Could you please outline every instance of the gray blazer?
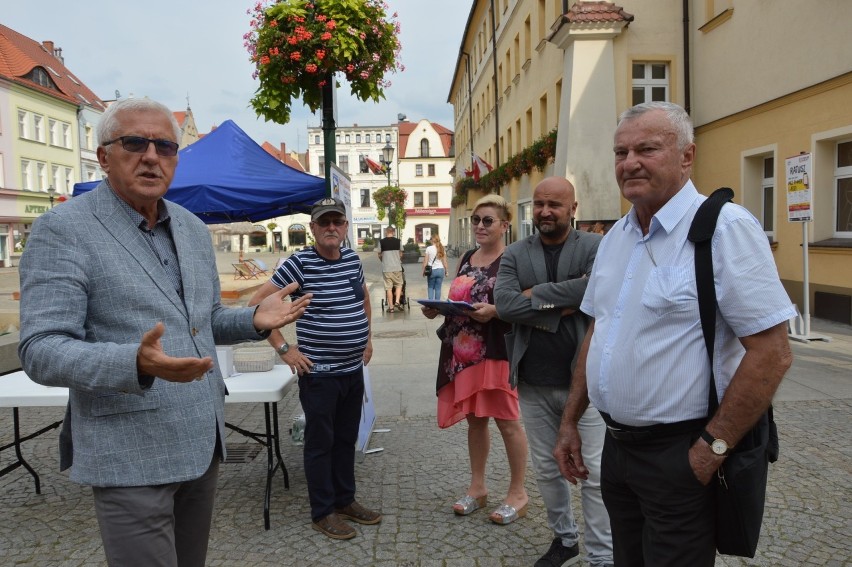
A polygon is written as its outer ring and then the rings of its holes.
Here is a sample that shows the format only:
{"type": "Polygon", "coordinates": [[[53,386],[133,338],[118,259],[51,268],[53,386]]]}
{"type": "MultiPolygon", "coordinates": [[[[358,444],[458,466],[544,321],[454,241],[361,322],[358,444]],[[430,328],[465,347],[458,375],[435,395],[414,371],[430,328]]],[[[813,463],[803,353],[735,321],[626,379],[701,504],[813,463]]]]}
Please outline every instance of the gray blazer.
{"type": "Polygon", "coordinates": [[[209,232],[201,221],[177,204],[166,202],[181,272],[183,300],[168,280],[165,270],[110,188],[103,182],[94,190],[51,209],[36,220],[21,260],[21,338],[18,351],[24,370],[36,383],[70,388],[70,398],[60,436],[60,469],[73,465],[70,476],[73,481],[94,486],[136,486],[178,482],[198,478],[209,467],[217,437],[224,439],[224,397],[228,391],[217,365],[202,381],[181,384],[155,379],[151,388],[142,390],[137,378],[136,355],[142,335],[161,320],[166,327],[161,342],[166,354],[177,357],[216,357],[215,345],[260,338],[253,326],[253,308],[229,309],[220,305],[220,286],[209,232]]]}
{"type": "MultiPolygon", "coordinates": [[[[557,272],[557,283],[548,283],[544,252],[538,233],[512,244],[504,251],[494,290],[495,305],[500,319],[512,324],[512,331],[505,336],[510,362],[510,384],[516,388],[518,380],[518,366],[528,347],[533,328],[553,333],[558,330],[561,317],[561,310],[566,307],[578,309],[584,295],[601,236],[597,234],[572,229],[561,251],[557,272]],[[533,289],[531,298],[524,297],[522,290],[533,289]]],[[[578,311],[569,317],[569,327],[580,345],[589,324],[588,317],[578,311]]],[[[572,371],[576,362],[576,351],[572,363],[572,371]]]]}

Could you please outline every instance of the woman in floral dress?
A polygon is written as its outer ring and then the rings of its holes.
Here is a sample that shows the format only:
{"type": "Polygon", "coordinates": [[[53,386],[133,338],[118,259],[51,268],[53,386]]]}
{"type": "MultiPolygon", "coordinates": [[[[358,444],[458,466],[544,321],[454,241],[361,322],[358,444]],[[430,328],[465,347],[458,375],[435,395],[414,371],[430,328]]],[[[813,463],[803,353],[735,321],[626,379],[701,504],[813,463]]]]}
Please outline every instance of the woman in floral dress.
{"type": "MultiPolygon", "coordinates": [[[[508,493],[503,503],[488,516],[494,523],[507,524],[526,515],[528,497],[524,485],[527,456],[527,441],[519,420],[518,392],[510,387],[508,379],[509,368],[504,336],[511,326],[498,319],[493,300],[493,291],[511,215],[505,200],[497,195],[487,195],[477,202],[471,217],[471,224],[478,247],[460,259],[458,273],[450,286],[449,299],[469,302],[476,308],[467,315],[448,315],[438,333],[442,341],[437,380],[438,409],[437,414],[439,428],[447,428],[464,419],[468,422],[468,447],[471,471],[471,481],[467,491],[452,507],[457,515],[467,515],[487,504],[486,466],[490,445],[489,418],[493,418],[502,436],[508,457],[510,480],[508,493]]],[[[424,314],[431,319],[438,315],[438,311],[423,307],[424,314]]]]}

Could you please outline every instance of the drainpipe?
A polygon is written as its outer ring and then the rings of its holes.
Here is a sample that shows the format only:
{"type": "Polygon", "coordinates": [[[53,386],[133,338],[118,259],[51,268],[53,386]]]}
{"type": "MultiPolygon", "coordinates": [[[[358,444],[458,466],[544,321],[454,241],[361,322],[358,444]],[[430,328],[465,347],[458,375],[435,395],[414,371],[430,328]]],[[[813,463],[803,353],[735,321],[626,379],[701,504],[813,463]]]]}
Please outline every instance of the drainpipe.
{"type": "Polygon", "coordinates": [[[682,0],[683,20],[683,57],[684,61],[683,65],[684,71],[684,108],[687,113],[691,115],[690,64],[689,37],[690,37],[689,28],[689,0],[682,0]]]}
{"type": "Polygon", "coordinates": [[[498,103],[499,99],[498,86],[496,40],[496,27],[495,4],[494,0],[490,0],[491,10],[492,42],[493,77],[494,87],[494,106],[495,128],[495,159],[494,167],[500,166],[499,126],[499,108],[498,103]]]}
{"type": "Polygon", "coordinates": [[[473,140],[473,130],[474,124],[472,111],[473,107],[472,94],[472,80],[471,71],[470,54],[466,52],[461,52],[466,58],[466,63],[468,90],[469,121],[471,165],[471,169],[473,166],[473,157],[474,153],[473,140]]]}

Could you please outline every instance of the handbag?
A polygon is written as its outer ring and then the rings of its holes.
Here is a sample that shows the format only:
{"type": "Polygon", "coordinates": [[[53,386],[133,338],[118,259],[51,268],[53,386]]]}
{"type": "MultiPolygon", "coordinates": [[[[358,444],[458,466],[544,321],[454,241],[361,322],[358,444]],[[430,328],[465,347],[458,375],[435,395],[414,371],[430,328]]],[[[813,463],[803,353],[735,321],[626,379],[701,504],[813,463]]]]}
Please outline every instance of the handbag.
{"type": "Polygon", "coordinates": [[[424,276],[427,277],[431,276],[432,272],[432,267],[431,265],[427,265],[424,269],[424,276]]]}
{"type": "MultiPolygon", "coordinates": [[[[778,436],[771,405],[754,426],[733,449],[717,472],[714,485],[716,549],[721,554],[754,558],[757,546],[763,518],[769,463],[777,461],[779,449],[778,436]]],[[[695,244],[695,266],[698,302],[704,340],[710,360],[711,376],[708,398],[708,420],[714,415],[719,405],[713,370],[713,356],[717,300],[714,286],[711,241],[722,206],[734,197],[731,188],[719,188],[699,208],[690,228],[688,239],[695,244]]]]}

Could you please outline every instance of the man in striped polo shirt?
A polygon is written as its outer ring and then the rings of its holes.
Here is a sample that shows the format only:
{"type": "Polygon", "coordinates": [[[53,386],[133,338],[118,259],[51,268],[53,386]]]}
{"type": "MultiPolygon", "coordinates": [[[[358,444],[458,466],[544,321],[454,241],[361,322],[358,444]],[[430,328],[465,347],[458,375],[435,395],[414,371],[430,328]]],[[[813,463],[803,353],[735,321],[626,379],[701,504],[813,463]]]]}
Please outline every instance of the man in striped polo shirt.
{"type": "Polygon", "coordinates": [[[289,345],[279,330],[273,330],[268,340],[299,378],[299,398],[306,417],[304,453],[304,465],[308,488],[313,528],[334,539],[351,539],[357,533],[343,518],[369,525],[381,522],[381,514],[363,507],[355,499],[354,457],[364,391],[363,365],[368,363],[372,354],[370,327],[370,302],[360,259],[354,251],[342,246],[348,227],[345,206],[339,199],[325,198],[312,206],[310,228],[316,244],[290,256],[252,298],[250,306],[294,281],[300,287],[291,297],[295,299],[307,293],[313,293],[311,308],[306,310],[296,329],[298,344],[289,345]]]}

